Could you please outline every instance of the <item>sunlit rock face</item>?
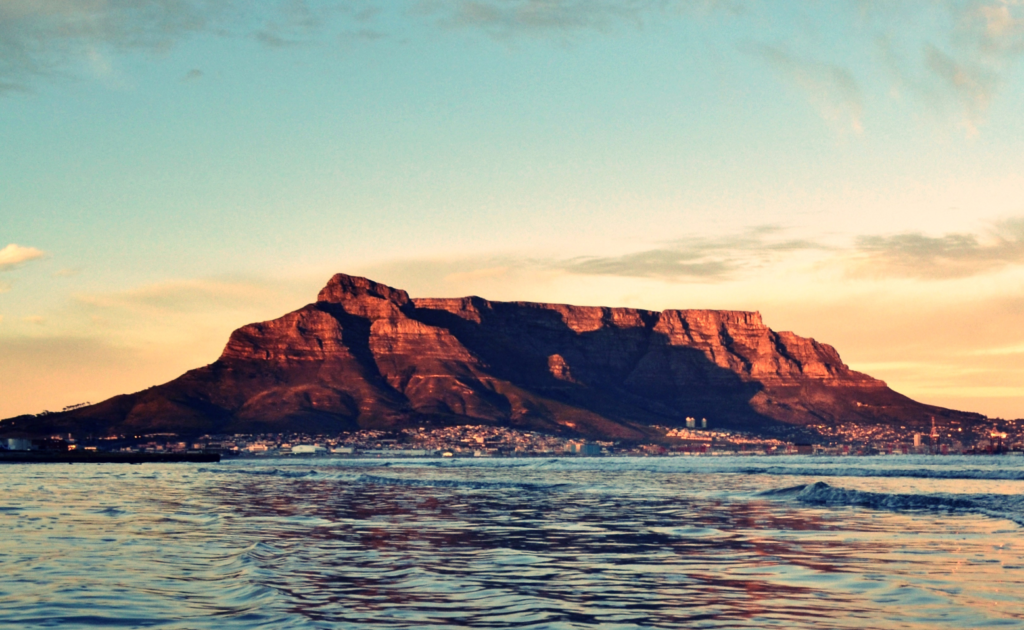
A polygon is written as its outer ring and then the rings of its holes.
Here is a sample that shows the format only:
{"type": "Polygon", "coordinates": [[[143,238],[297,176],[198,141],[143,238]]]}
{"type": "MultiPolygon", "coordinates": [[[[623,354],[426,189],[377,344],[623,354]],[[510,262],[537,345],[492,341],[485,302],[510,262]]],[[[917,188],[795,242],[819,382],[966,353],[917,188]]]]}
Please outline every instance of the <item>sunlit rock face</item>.
{"type": "Polygon", "coordinates": [[[756,312],[697,310],[656,311],[519,302],[494,302],[475,297],[453,299],[411,298],[403,291],[359,277],[337,274],[318,295],[317,301],[275,320],[247,325],[233,332],[219,360],[164,385],[37,421],[38,429],[120,433],[168,431],[190,433],[317,432],[459,423],[489,424],[616,439],[642,439],[653,434],[650,425],[682,426],[687,416],[707,417],[711,426],[769,432],[787,425],[851,422],[923,423],[931,416],[972,416],[922,405],[893,392],[883,382],[847,368],[834,348],[791,333],[771,331],[756,312]]]}

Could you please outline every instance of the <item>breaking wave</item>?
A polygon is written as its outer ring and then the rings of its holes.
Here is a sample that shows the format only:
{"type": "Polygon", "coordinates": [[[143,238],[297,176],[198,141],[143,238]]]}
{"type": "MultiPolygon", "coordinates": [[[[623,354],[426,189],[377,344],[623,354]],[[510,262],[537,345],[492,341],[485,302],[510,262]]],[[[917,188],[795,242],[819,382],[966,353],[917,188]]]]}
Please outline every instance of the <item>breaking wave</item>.
{"type": "Polygon", "coordinates": [[[931,494],[876,493],[832,486],[821,481],[810,484],[763,492],[760,496],[792,496],[796,501],[808,505],[835,507],[860,507],[897,512],[924,512],[974,514],[1010,520],[1024,527],[1024,496],[1018,495],[979,494],[969,495],[939,493],[931,494]]]}

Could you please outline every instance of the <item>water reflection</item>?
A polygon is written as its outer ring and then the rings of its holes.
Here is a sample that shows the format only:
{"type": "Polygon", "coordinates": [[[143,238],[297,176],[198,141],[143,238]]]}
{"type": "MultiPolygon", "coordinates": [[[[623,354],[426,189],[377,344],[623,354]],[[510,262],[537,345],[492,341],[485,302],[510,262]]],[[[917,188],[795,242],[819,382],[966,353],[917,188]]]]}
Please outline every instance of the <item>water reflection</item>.
{"type": "Polygon", "coordinates": [[[812,507],[756,496],[761,490],[802,481],[748,475],[716,479],[714,492],[696,487],[691,476],[641,471],[626,472],[386,468],[277,470],[245,463],[206,470],[173,466],[126,470],[115,466],[65,469],[34,467],[9,468],[0,520],[6,534],[0,565],[6,577],[0,586],[0,625],[83,627],[290,627],[675,628],[679,627],[898,628],[963,628],[998,623],[1024,627],[1017,600],[1024,591],[1024,558],[1017,528],[984,517],[894,513],[812,507]]]}

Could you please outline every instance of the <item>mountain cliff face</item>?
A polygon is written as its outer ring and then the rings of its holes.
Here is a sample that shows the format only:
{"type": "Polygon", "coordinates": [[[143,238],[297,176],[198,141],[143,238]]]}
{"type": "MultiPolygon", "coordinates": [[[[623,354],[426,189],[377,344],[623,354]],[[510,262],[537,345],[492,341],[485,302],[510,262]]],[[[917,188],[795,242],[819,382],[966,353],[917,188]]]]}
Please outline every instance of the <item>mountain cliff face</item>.
{"type": "Polygon", "coordinates": [[[493,302],[476,297],[456,299],[411,299],[406,292],[359,277],[338,274],[330,280],[315,302],[275,320],[236,329],[216,363],[189,372],[170,383],[87,407],[31,420],[36,430],[126,434],[164,431],[180,433],[318,432],[455,423],[494,424],[559,433],[622,439],[642,439],[651,434],[650,424],[680,426],[687,416],[707,417],[711,426],[760,431],[777,430],[780,426],[843,422],[921,424],[931,416],[979,417],[922,405],[892,391],[883,382],[849,369],[832,346],[766,327],[757,312],[682,310],[657,311],[517,302],[493,302]]]}

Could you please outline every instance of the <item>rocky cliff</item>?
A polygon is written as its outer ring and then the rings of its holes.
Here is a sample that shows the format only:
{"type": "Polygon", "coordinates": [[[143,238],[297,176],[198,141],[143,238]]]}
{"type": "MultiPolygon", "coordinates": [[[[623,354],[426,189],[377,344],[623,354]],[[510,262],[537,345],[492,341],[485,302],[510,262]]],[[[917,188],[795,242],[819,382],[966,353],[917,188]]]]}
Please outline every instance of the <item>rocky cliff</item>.
{"type": "Polygon", "coordinates": [[[947,417],[976,416],[923,405],[890,390],[884,382],[848,369],[833,347],[787,332],[774,332],[753,312],[694,310],[655,311],[518,302],[494,302],[476,297],[456,299],[413,299],[405,292],[363,278],[337,274],[313,303],[273,321],[247,325],[234,332],[217,362],[189,372],[170,383],[65,413],[5,422],[3,429],[131,434],[163,431],[189,433],[317,432],[454,423],[495,424],[559,433],[622,439],[642,439],[651,434],[650,425],[681,426],[687,416],[707,417],[712,426],[770,432],[786,426],[841,422],[923,424],[932,415],[947,417]]]}

